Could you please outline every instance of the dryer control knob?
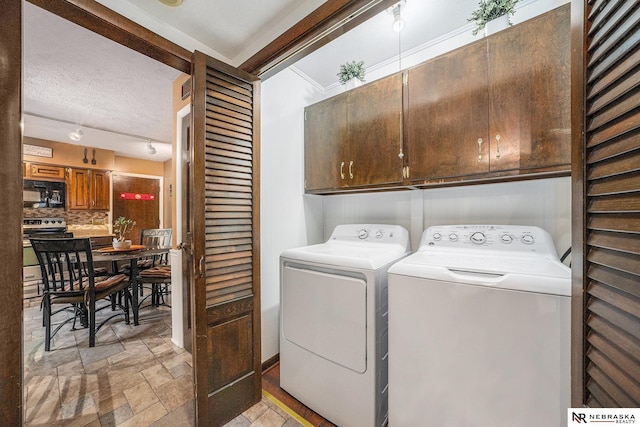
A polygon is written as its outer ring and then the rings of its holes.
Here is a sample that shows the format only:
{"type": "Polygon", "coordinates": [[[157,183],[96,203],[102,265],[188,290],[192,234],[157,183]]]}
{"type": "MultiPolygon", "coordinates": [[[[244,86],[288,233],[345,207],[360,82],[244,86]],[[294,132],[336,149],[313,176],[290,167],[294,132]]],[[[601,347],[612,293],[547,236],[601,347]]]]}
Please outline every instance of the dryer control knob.
{"type": "Polygon", "coordinates": [[[436,232],[436,233],[433,234],[433,239],[436,241],[440,241],[442,237],[441,234],[436,232]]]}
{"type": "Polygon", "coordinates": [[[486,236],[481,232],[475,232],[471,235],[470,239],[472,243],[477,244],[481,244],[485,242],[486,240],[486,236]]]}
{"type": "Polygon", "coordinates": [[[375,237],[378,239],[382,238],[383,236],[384,235],[382,230],[378,230],[375,237]]]}
{"type": "Polygon", "coordinates": [[[454,242],[458,241],[458,235],[454,233],[451,233],[449,236],[449,240],[452,242],[454,242]]]}
{"type": "Polygon", "coordinates": [[[366,229],[362,229],[358,231],[358,237],[361,239],[365,239],[367,238],[369,233],[368,232],[366,229]]]}
{"type": "Polygon", "coordinates": [[[521,237],[521,241],[524,245],[525,244],[529,245],[534,243],[534,237],[531,235],[524,235],[521,237]]]}
{"type": "Polygon", "coordinates": [[[502,235],[500,239],[503,243],[507,244],[512,243],[513,239],[513,238],[511,235],[505,234],[503,235],[502,235]]]}

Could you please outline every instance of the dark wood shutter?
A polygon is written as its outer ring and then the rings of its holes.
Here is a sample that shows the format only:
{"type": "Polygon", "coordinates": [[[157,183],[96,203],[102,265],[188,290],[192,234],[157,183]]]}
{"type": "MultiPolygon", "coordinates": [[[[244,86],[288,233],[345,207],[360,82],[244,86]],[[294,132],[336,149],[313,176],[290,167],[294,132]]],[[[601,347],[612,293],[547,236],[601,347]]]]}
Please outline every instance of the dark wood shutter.
{"type": "Polygon", "coordinates": [[[582,403],[592,407],[640,407],[640,2],[625,0],[593,0],[586,2],[584,45],[586,54],[585,92],[584,193],[584,254],[583,306],[584,334],[583,338],[582,403]]]}
{"type": "Polygon", "coordinates": [[[193,169],[192,193],[194,281],[194,338],[193,351],[195,372],[197,424],[211,426],[224,424],[261,399],[260,309],[259,288],[259,120],[259,83],[256,77],[236,69],[196,51],[193,61],[192,119],[193,135],[192,165],[193,169]]]}

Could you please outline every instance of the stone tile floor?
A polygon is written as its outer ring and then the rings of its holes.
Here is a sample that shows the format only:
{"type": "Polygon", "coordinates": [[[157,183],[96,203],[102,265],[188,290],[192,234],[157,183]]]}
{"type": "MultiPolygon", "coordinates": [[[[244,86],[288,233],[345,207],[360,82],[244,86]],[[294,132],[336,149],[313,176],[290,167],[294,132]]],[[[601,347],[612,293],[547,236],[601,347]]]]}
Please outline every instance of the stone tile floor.
{"type": "MultiPolygon", "coordinates": [[[[137,426],[194,426],[194,412],[192,362],[191,354],[171,342],[171,316],[169,307],[147,308],[140,311],[140,326],[126,325],[122,317],[112,319],[97,332],[95,348],[88,348],[88,333],[86,329],[71,331],[70,324],[64,326],[54,338],[50,352],[44,352],[44,330],[38,299],[24,303],[24,388],[25,426],[137,426]]],[[[265,397],[261,401],[225,426],[231,427],[292,427],[301,425],[273,402],[265,397]]],[[[108,309],[100,313],[97,318],[112,314],[108,309]]]]}

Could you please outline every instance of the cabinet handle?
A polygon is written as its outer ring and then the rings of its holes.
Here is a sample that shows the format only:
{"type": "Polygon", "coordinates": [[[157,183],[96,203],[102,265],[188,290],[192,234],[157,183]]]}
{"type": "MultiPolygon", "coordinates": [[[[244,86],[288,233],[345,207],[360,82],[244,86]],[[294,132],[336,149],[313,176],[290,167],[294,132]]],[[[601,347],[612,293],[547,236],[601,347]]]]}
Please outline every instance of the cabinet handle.
{"type": "Polygon", "coordinates": [[[500,151],[499,147],[500,135],[496,135],[495,140],[496,138],[496,158],[500,159],[500,151]]]}
{"type": "Polygon", "coordinates": [[[341,162],[340,169],[340,175],[341,179],[345,180],[343,179],[345,179],[344,171],[343,173],[344,162],[341,162]]]}
{"type": "Polygon", "coordinates": [[[353,179],[354,177],[352,168],[353,166],[353,161],[350,161],[349,166],[349,173],[350,179],[353,179]]]}
{"type": "Polygon", "coordinates": [[[482,138],[478,138],[478,161],[479,163],[482,159],[481,147],[482,145],[482,138]]]}

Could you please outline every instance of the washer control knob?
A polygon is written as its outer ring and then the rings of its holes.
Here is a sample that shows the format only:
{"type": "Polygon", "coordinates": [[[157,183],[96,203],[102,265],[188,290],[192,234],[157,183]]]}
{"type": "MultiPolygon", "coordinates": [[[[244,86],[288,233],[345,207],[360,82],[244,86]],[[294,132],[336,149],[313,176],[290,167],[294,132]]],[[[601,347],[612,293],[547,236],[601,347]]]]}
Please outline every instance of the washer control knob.
{"type": "Polygon", "coordinates": [[[471,235],[470,239],[472,243],[477,244],[481,244],[485,242],[486,240],[486,236],[481,232],[475,232],[471,235]]]}
{"type": "Polygon", "coordinates": [[[433,234],[433,239],[436,241],[440,241],[442,237],[440,233],[437,232],[433,234]]]}
{"type": "Polygon", "coordinates": [[[378,230],[375,237],[378,239],[382,238],[383,236],[384,235],[382,230],[378,230]]]}
{"type": "Polygon", "coordinates": [[[458,241],[458,235],[454,233],[451,233],[449,236],[449,240],[452,242],[454,242],[458,241]]]}
{"type": "Polygon", "coordinates": [[[369,234],[367,230],[365,229],[360,229],[358,232],[358,237],[361,239],[365,239],[367,238],[369,234]]]}
{"type": "Polygon", "coordinates": [[[512,243],[513,239],[513,237],[507,234],[503,234],[500,239],[503,243],[507,244],[512,243]]]}
{"type": "Polygon", "coordinates": [[[531,235],[524,235],[521,237],[521,241],[523,244],[530,245],[534,243],[534,237],[531,235]]]}

